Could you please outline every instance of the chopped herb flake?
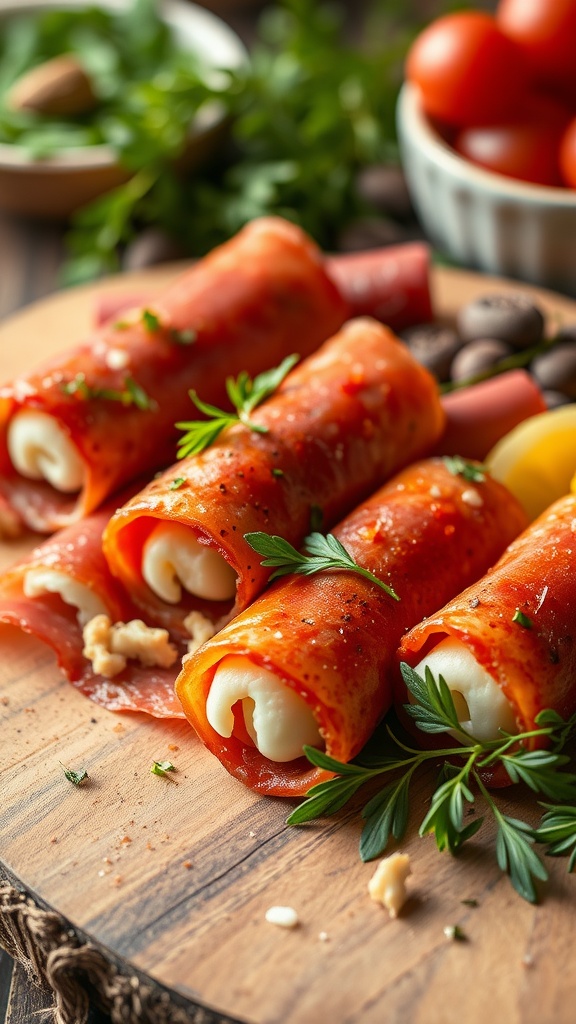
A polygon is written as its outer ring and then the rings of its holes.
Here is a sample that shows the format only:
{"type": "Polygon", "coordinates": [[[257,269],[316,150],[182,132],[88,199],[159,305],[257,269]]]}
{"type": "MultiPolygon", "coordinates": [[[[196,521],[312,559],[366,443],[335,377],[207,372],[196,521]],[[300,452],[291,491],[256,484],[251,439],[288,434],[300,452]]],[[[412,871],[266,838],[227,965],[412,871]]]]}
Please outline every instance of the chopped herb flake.
{"type": "Polygon", "coordinates": [[[512,621],[519,624],[521,626],[526,629],[532,629],[533,625],[532,621],[527,615],[517,608],[513,616],[512,621]]]}
{"type": "Polygon", "coordinates": [[[181,330],[175,329],[171,329],[170,334],[172,339],[176,344],[183,345],[189,345],[194,343],[197,338],[196,332],[192,329],[185,329],[181,330]]]}
{"type": "Polygon", "coordinates": [[[151,768],[151,773],[168,779],[172,782],[177,781],[169,777],[169,773],[177,771],[176,767],[169,761],[163,760],[165,761],[153,761],[151,768]]]}
{"type": "Polygon", "coordinates": [[[459,475],[469,482],[481,483],[485,480],[487,471],[485,467],[477,463],[466,460],[460,456],[447,456],[443,458],[446,468],[454,475],[459,475]]]}
{"type": "Polygon", "coordinates": [[[60,762],[64,772],[65,778],[76,786],[80,786],[88,777],[88,773],[86,769],[82,769],[77,772],[67,767],[60,762]]]}
{"type": "Polygon", "coordinates": [[[148,309],[144,309],[142,313],[142,320],[148,333],[155,333],[159,331],[161,326],[158,316],[148,309]]]}

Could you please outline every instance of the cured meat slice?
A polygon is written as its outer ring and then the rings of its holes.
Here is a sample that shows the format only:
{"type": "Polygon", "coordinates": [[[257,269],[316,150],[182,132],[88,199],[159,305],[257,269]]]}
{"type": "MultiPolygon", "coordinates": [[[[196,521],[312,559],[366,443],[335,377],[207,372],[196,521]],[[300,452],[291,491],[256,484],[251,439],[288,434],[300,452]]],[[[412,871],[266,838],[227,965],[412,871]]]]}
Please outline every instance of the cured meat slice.
{"type": "Polygon", "coordinates": [[[296,348],[304,357],[342,325],[350,308],[326,273],[319,250],[299,228],[279,218],[264,218],[253,222],[178,278],[146,307],[133,310],[114,323],[109,323],[72,351],[54,358],[48,364],[0,389],[0,491],[31,529],[49,533],[98,507],[109,495],[139,475],[170,463],[176,455],[176,422],[189,412],[188,390],[194,387],[208,402],[225,402],[225,376],[245,370],[252,374],[276,364],[296,348]]]}
{"type": "Polygon", "coordinates": [[[0,577],[0,621],[16,626],[52,648],[65,675],[83,693],[102,706],[114,711],[143,711],[155,717],[182,717],[182,710],[174,695],[174,680],[178,670],[179,659],[170,667],[164,668],[128,661],[124,670],[109,678],[95,672],[92,663],[84,657],[83,626],[96,615],[105,614],[113,622],[134,620],[138,613],[121,585],[111,576],[102,552],[102,531],[115,506],[104,506],[101,510],[66,528],[36,547],[29,555],[0,577]]]}
{"type": "Polygon", "coordinates": [[[434,379],[387,328],[368,318],[350,321],[339,333],[291,373],[272,397],[249,416],[259,433],[240,423],[224,431],[212,446],[178,464],[153,481],[113,517],[104,535],[104,549],[111,568],[147,615],[174,631],[181,630],[184,618],[192,608],[219,624],[244,608],[262,591],[269,577],[243,536],[256,530],[280,535],[297,546],[309,531],[315,513],[320,513],[322,528],[328,528],[402,466],[427,452],[441,433],[444,418],[434,379]]]}
{"type": "Polygon", "coordinates": [[[328,754],[346,763],[358,753],[392,702],[397,647],[405,631],[486,571],[510,540],[525,526],[525,515],[511,493],[488,476],[476,484],[451,471],[443,460],[435,459],[408,467],[346,518],[333,532],[359,565],[393,587],[400,599],[396,601],[375,584],[351,571],[329,571],[277,581],[261,597],[185,661],[175,686],[187,718],[205,744],[232,774],[254,790],[280,796],[300,796],[323,775],[297,754],[304,743],[322,746],[328,754]]]}
{"type": "Polygon", "coordinates": [[[460,720],[471,733],[482,739],[497,739],[502,728],[512,732],[533,730],[537,713],[550,707],[566,718],[576,710],[576,626],[575,609],[576,549],[576,496],[570,495],[558,500],[509,546],[492,570],[407,634],[399,647],[399,658],[423,673],[427,664],[435,677],[442,674],[453,693],[460,720]]]}

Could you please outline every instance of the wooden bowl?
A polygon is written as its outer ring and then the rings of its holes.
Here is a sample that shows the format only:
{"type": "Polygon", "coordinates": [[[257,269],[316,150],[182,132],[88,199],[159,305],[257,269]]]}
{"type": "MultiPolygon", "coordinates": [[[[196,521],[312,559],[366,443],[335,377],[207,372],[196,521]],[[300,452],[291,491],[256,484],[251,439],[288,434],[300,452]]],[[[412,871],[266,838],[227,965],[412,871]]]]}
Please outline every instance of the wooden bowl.
{"type": "MultiPolygon", "coordinates": [[[[62,219],[103,193],[127,180],[129,173],[119,165],[110,146],[102,145],[62,150],[57,156],[35,160],[18,145],[0,144],[0,208],[8,212],[47,219],[62,219]]],[[[237,68],[247,60],[245,46],[230,27],[213,13],[187,0],[165,0],[162,9],[163,18],[192,53],[200,55],[216,67],[237,68]]],[[[206,156],[222,133],[224,122],[222,111],[218,104],[210,104],[201,110],[191,129],[189,141],[184,159],[187,167],[193,166],[206,156]]],[[[42,13],[51,9],[78,10],[91,5],[83,0],[0,0],[0,32],[3,20],[11,16],[42,13]]],[[[99,0],[100,5],[112,11],[128,7],[130,0],[99,0]]]]}

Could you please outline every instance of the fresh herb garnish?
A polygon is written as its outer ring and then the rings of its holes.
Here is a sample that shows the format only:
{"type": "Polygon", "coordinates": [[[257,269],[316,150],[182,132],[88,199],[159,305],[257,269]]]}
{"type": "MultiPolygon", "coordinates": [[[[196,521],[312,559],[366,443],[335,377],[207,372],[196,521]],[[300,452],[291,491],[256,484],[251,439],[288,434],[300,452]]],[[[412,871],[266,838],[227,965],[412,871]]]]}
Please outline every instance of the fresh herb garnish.
{"type": "Polygon", "coordinates": [[[291,574],[312,575],[323,571],[336,570],[344,570],[351,571],[367,579],[382,589],[396,601],[401,600],[393,589],[368,570],[358,565],[336,537],[331,534],[312,533],[305,538],[303,543],[304,553],[299,552],[288,542],[280,537],[260,532],[244,534],[247,543],[259,554],[265,556],[261,564],[265,567],[274,567],[275,571],[270,576],[270,580],[291,574]]]}
{"type": "Polygon", "coordinates": [[[150,333],[156,333],[160,330],[161,326],[159,317],[155,313],[145,308],[142,312],[142,320],[146,330],[150,333]]]}
{"type": "Polygon", "coordinates": [[[444,456],[443,461],[450,473],[454,475],[459,475],[469,482],[480,483],[486,479],[486,470],[483,466],[465,459],[457,455],[455,456],[444,456]]]}
{"type": "Polygon", "coordinates": [[[165,778],[174,783],[177,781],[170,777],[169,773],[176,772],[176,767],[168,760],[158,761],[154,760],[150,769],[151,773],[165,778]]]}
{"type": "Polygon", "coordinates": [[[62,391],[69,395],[77,395],[86,400],[98,399],[118,402],[125,406],[135,405],[139,409],[144,411],[156,408],[156,402],[148,396],[142,387],[130,375],[124,379],[124,390],[91,386],[87,384],[84,373],[78,373],[73,379],[61,385],[62,391]]]}
{"type": "Polygon", "coordinates": [[[186,481],[186,477],[177,477],[172,480],[169,485],[169,490],[176,490],[180,488],[186,481]]]}
{"type": "Polygon", "coordinates": [[[269,397],[276,390],[299,359],[298,355],[294,354],[285,358],[279,366],[263,372],[252,379],[246,371],[242,371],[236,379],[228,377],[226,381],[226,391],[235,412],[229,412],[202,401],[192,389],[189,394],[196,408],[206,416],[205,420],[179,422],[175,424],[176,428],[186,432],[179,442],[177,454],[178,458],[184,458],[198,454],[210,446],[225,428],[239,422],[256,433],[268,433],[268,427],[253,422],[250,418],[252,411],[269,397]]]}
{"type": "Polygon", "coordinates": [[[569,854],[568,871],[573,872],[576,866],[576,805],[553,805],[543,804],[546,809],[538,828],[534,833],[536,841],[547,845],[546,853],[550,856],[564,856],[569,854]]]}
{"type": "Polygon", "coordinates": [[[309,746],[304,749],[309,762],[323,770],[335,773],[336,777],[311,787],[306,800],[288,817],[288,824],[298,824],[340,810],[362,785],[390,772],[398,774],[367,802],[362,812],[365,822],[360,841],[360,856],[367,861],[381,854],[391,838],[400,839],[407,828],[410,784],[416,771],[428,762],[443,761],[443,767],[428,810],[419,828],[420,835],[433,834],[439,849],[454,853],[482,827],[483,817],[476,817],[464,824],[465,808],[475,808],[475,786],[496,822],[496,857],[501,870],[508,874],[516,891],[529,902],[537,901],[536,881],[546,881],[547,871],[533,844],[545,842],[551,855],[571,852],[569,871],[576,865],[576,808],[567,801],[576,801],[576,774],[564,770],[570,759],[560,751],[576,727],[576,714],[566,721],[554,711],[545,711],[536,717],[536,729],[514,735],[503,732],[497,740],[477,741],[459,722],[450,690],[441,675],[437,681],[427,667],[423,679],[406,664],[401,665],[403,679],[415,703],[404,707],[419,729],[430,734],[457,732],[460,745],[431,750],[417,750],[396,737],[390,726],[386,726],[387,742],[375,755],[368,752],[346,765],[309,746]],[[483,770],[498,765],[505,770],[512,783],[522,782],[551,801],[538,829],[503,813],[483,781],[483,770]],[[527,750],[523,744],[534,738],[552,743],[551,749],[527,750]]]}
{"type": "Polygon", "coordinates": [[[77,772],[67,767],[60,762],[64,772],[65,778],[76,786],[80,786],[88,777],[88,773],[86,769],[82,769],[77,772]]]}
{"type": "MultiPolygon", "coordinates": [[[[201,256],[256,216],[277,213],[297,222],[326,250],[333,250],[346,224],[374,209],[355,187],[358,168],[397,158],[394,113],[406,49],[420,27],[401,0],[372,0],[354,15],[354,44],[347,41],[343,26],[346,7],[309,0],[284,0],[268,5],[260,18],[248,65],[216,76],[204,74],[190,59],[166,50],[160,26],[150,25],[156,2],[141,3],[125,15],[121,33],[105,24],[101,33],[92,28],[79,56],[101,66],[99,77],[106,95],[105,114],[96,141],[106,141],[135,177],[84,208],[75,218],[68,240],[69,261],[66,278],[69,283],[118,269],[121,250],[143,228],[155,224],[178,241],[187,254],[201,256]],[[174,173],[173,162],[181,153],[190,123],[199,107],[210,100],[217,102],[233,127],[232,159],[223,152],[188,177],[174,173]],[[131,61],[140,80],[127,90],[122,60],[131,61]],[[123,51],[120,69],[114,61],[116,44],[123,51]],[[143,36],[146,40],[145,51],[137,42],[143,36]]],[[[61,38],[67,52],[79,52],[71,29],[61,38]]],[[[66,143],[61,134],[52,140],[52,150],[59,151],[66,143]]]]}
{"type": "Polygon", "coordinates": [[[170,335],[173,341],[177,344],[185,346],[193,344],[197,338],[197,333],[192,329],[178,329],[172,328],[170,331],[170,335]]]}
{"type": "Polygon", "coordinates": [[[533,624],[530,618],[518,608],[517,608],[514,613],[512,620],[513,623],[517,623],[521,626],[526,629],[532,629],[533,624]]]}

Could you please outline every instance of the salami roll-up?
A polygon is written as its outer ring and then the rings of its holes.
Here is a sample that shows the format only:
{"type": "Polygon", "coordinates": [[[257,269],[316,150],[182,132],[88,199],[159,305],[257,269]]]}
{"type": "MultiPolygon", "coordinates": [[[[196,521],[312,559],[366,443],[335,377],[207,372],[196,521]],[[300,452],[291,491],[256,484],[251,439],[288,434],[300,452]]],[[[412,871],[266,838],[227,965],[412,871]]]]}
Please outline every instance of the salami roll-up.
{"type": "Polygon", "coordinates": [[[252,374],[280,362],[297,345],[301,356],[310,353],[345,322],[349,307],[324,270],[319,250],[301,230],[277,217],[255,221],[179,277],[146,308],[137,309],[104,326],[83,344],[0,390],[0,490],[31,528],[48,533],[97,508],[110,494],[141,474],[173,461],[177,434],[174,424],[189,412],[188,390],[193,387],[208,402],[225,403],[225,377],[245,370],[252,374]]]}
{"type": "Polygon", "coordinates": [[[114,515],[104,535],[104,550],[113,573],[120,578],[137,603],[159,623],[180,632],[192,609],[218,624],[245,608],[266,586],[268,575],[244,537],[245,533],[262,531],[281,535],[298,546],[309,531],[314,511],[321,513],[322,527],[329,527],[400,467],[427,452],[442,430],[443,414],[434,379],[386,327],[368,318],[348,322],[339,333],[288,375],[276,393],[249,417],[258,431],[239,423],[224,431],[212,446],[172,467],[114,515]]]}
{"type": "Polygon", "coordinates": [[[244,612],[185,661],[175,687],[185,714],[202,740],[230,773],[255,790],[279,796],[301,795],[322,776],[300,753],[304,744],[319,746],[332,756],[346,763],[358,753],[392,702],[396,649],[404,632],[486,570],[525,524],[524,512],[503,486],[486,476],[482,482],[472,484],[437,458],[409,466],[346,518],[333,532],[356,563],[392,587],[400,599],[396,601],[372,581],[344,569],[279,580],[244,612]]]}
{"type": "MultiPolygon", "coordinates": [[[[399,648],[399,657],[423,676],[427,665],[435,678],[442,674],[452,692],[458,716],[467,731],[480,740],[498,739],[502,729],[512,733],[536,729],[535,718],[541,711],[550,707],[565,717],[576,711],[576,495],[559,499],[509,546],[496,565],[481,579],[407,634],[399,648]]],[[[527,746],[535,745],[535,739],[525,741],[527,746]]]]}
{"type": "Polygon", "coordinates": [[[80,522],[72,524],[37,546],[29,555],[4,573],[0,579],[0,622],[18,627],[54,650],[60,667],[70,682],[101,706],[117,711],[142,711],[157,717],[182,717],[182,711],[174,695],[174,682],[179,666],[179,653],[158,630],[148,629],[144,623],[134,621],[138,614],[128,595],[110,573],[102,552],[102,532],[115,506],[104,506],[80,522]],[[85,656],[85,629],[99,622],[100,632],[97,657],[91,660],[85,656]],[[124,626],[116,652],[110,648],[110,625],[116,633],[124,626]]]}

